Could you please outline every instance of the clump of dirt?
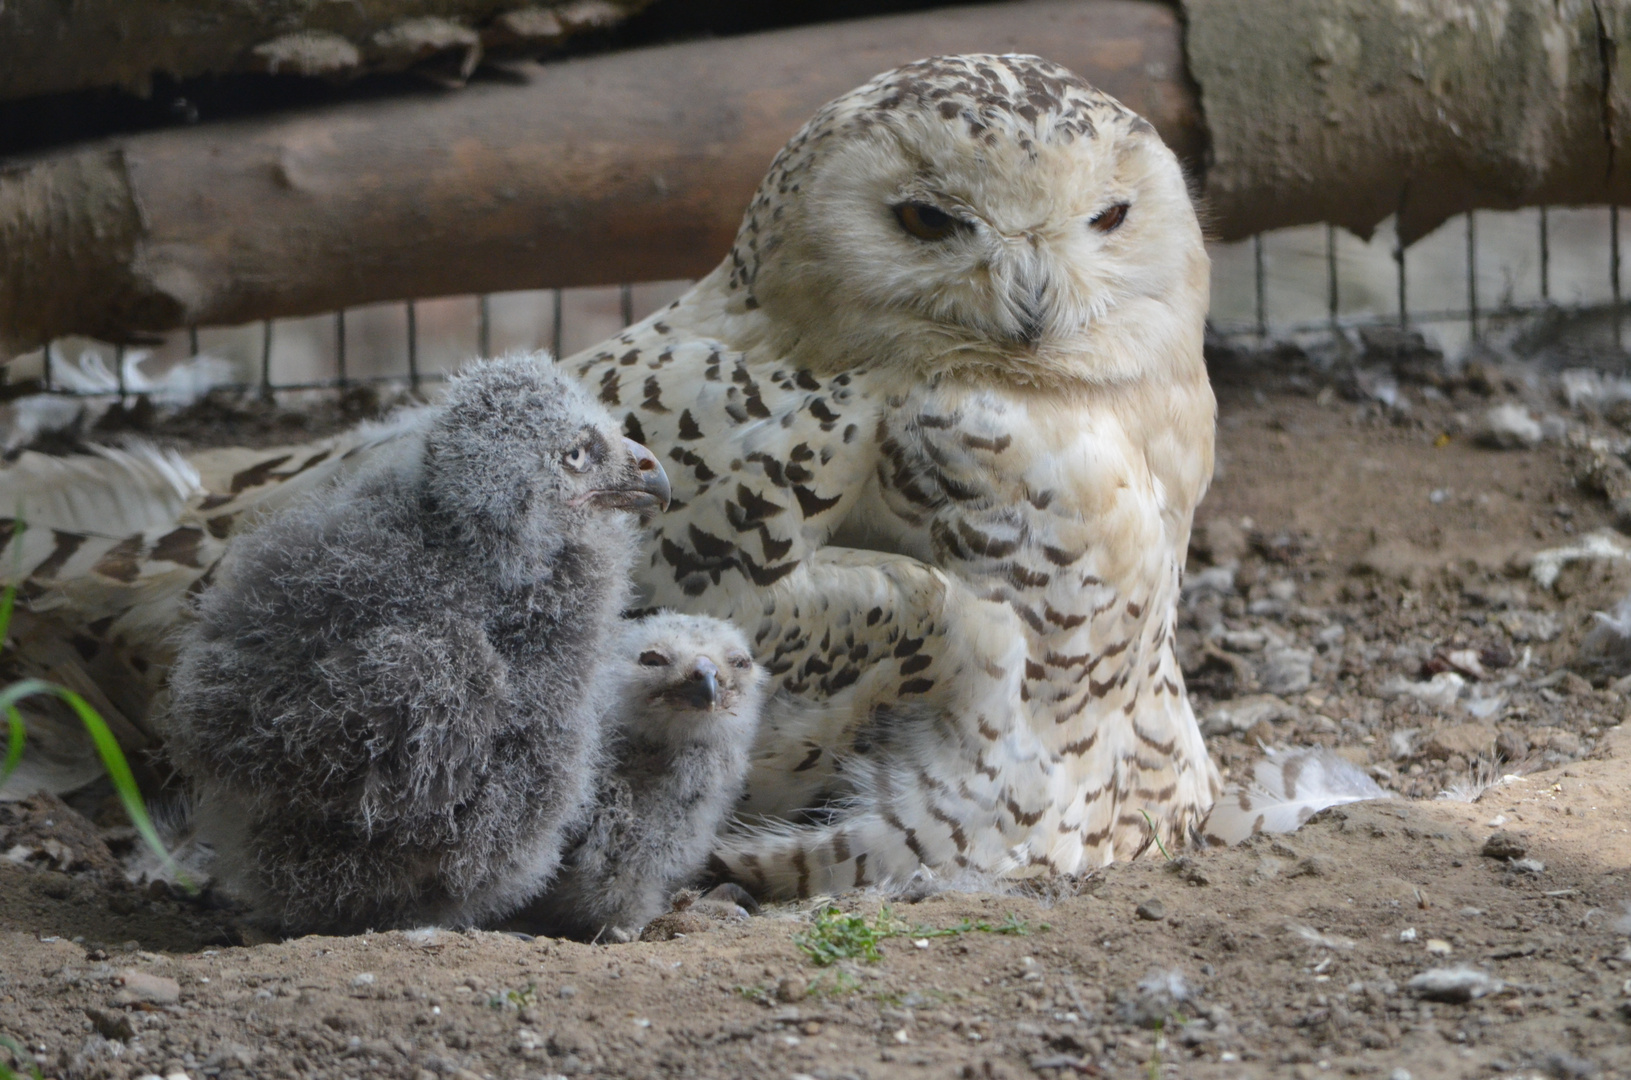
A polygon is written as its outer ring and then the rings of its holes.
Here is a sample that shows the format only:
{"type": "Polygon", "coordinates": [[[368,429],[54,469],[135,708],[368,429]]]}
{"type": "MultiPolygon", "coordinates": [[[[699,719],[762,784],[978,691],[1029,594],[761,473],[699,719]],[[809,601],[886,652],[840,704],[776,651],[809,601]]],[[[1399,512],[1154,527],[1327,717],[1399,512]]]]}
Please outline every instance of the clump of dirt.
{"type": "Polygon", "coordinates": [[[800,1078],[1165,1076],[1604,1077],[1631,1075],[1631,735],[1621,725],[1631,684],[1611,650],[1580,650],[1631,585],[1608,474],[1627,454],[1613,391],[1561,397],[1558,377],[1485,359],[1448,373],[1410,340],[1376,339],[1357,356],[1316,364],[1294,348],[1213,357],[1220,402],[1219,475],[1201,513],[1185,589],[1181,642],[1191,693],[1219,766],[1238,776],[1269,746],[1326,746],[1371,773],[1393,798],[1330,809],[1290,836],[1259,836],[1237,848],[1149,857],[1027,892],[854,895],[741,919],[705,914],[706,903],[664,917],[644,942],[594,946],[501,933],[399,932],[257,944],[231,912],[169,885],[132,885],[113,867],[134,839],[82,797],[98,825],[53,799],[0,810],[0,1028],[46,1076],[308,1077],[771,1076],[800,1078]],[[1489,410],[1509,404],[1506,422],[1512,438],[1490,439],[1489,410]]]}

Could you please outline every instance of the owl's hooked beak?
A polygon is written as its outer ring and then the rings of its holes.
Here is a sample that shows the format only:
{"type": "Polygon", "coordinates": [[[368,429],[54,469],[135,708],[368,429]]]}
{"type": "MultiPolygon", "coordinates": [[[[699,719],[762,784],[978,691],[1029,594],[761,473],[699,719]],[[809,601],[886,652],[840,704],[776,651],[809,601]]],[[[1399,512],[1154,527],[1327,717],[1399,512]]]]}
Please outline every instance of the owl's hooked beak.
{"type": "Polygon", "coordinates": [[[1017,324],[1012,340],[1033,352],[1047,331],[1050,317],[1047,283],[1046,278],[1035,280],[1026,277],[1017,281],[1011,293],[1011,305],[1017,324]]]}
{"type": "Polygon", "coordinates": [[[698,657],[694,668],[683,685],[673,693],[692,707],[704,710],[713,710],[719,703],[718,668],[708,657],[698,657]]]}
{"type": "Polygon", "coordinates": [[[632,511],[642,514],[666,510],[671,502],[671,485],[661,464],[650,450],[641,444],[625,437],[624,442],[630,455],[633,474],[628,485],[592,491],[587,500],[600,507],[632,511]]]}

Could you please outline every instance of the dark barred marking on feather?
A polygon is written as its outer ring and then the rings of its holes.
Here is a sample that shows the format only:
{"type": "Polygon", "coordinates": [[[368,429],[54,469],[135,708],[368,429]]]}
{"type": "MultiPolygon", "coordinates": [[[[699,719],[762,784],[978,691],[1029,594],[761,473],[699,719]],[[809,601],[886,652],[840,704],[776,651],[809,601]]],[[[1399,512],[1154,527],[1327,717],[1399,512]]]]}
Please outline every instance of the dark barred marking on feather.
{"type": "Polygon", "coordinates": [[[29,576],[36,579],[47,580],[53,579],[71,557],[85,542],[87,537],[81,534],[70,533],[52,529],[53,549],[50,555],[33,569],[29,576]]]}

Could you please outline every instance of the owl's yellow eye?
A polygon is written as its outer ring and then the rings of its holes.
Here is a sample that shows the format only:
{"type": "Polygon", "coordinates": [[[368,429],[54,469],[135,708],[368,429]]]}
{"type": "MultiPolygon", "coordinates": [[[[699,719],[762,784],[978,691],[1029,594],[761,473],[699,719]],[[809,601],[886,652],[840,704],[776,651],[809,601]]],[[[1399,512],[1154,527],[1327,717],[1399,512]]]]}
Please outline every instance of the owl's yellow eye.
{"type": "Polygon", "coordinates": [[[924,203],[904,203],[894,207],[894,213],[902,228],[915,237],[927,241],[940,241],[951,235],[964,223],[934,206],[924,203]]]}
{"type": "Polygon", "coordinates": [[[1114,231],[1122,225],[1129,209],[1129,203],[1116,203],[1089,219],[1089,225],[1097,231],[1107,234],[1114,231]]]}

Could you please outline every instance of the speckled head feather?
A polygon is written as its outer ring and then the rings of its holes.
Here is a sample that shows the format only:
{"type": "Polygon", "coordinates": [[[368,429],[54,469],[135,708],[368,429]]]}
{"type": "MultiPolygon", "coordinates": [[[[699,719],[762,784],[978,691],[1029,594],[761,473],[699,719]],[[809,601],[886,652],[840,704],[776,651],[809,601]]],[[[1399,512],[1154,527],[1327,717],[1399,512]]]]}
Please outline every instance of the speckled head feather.
{"type": "Polygon", "coordinates": [[[744,314],[762,311],[772,349],[818,371],[834,371],[881,354],[931,377],[957,372],[1024,385],[1121,382],[1147,374],[1181,349],[1162,339],[1128,350],[1128,328],[1152,321],[1189,325],[1205,309],[1208,263],[1182,171],[1149,123],[1062,67],[1032,55],[967,55],[925,59],[884,74],[825,106],[779,153],[744,218],[729,260],[729,304],[744,314]]]}

